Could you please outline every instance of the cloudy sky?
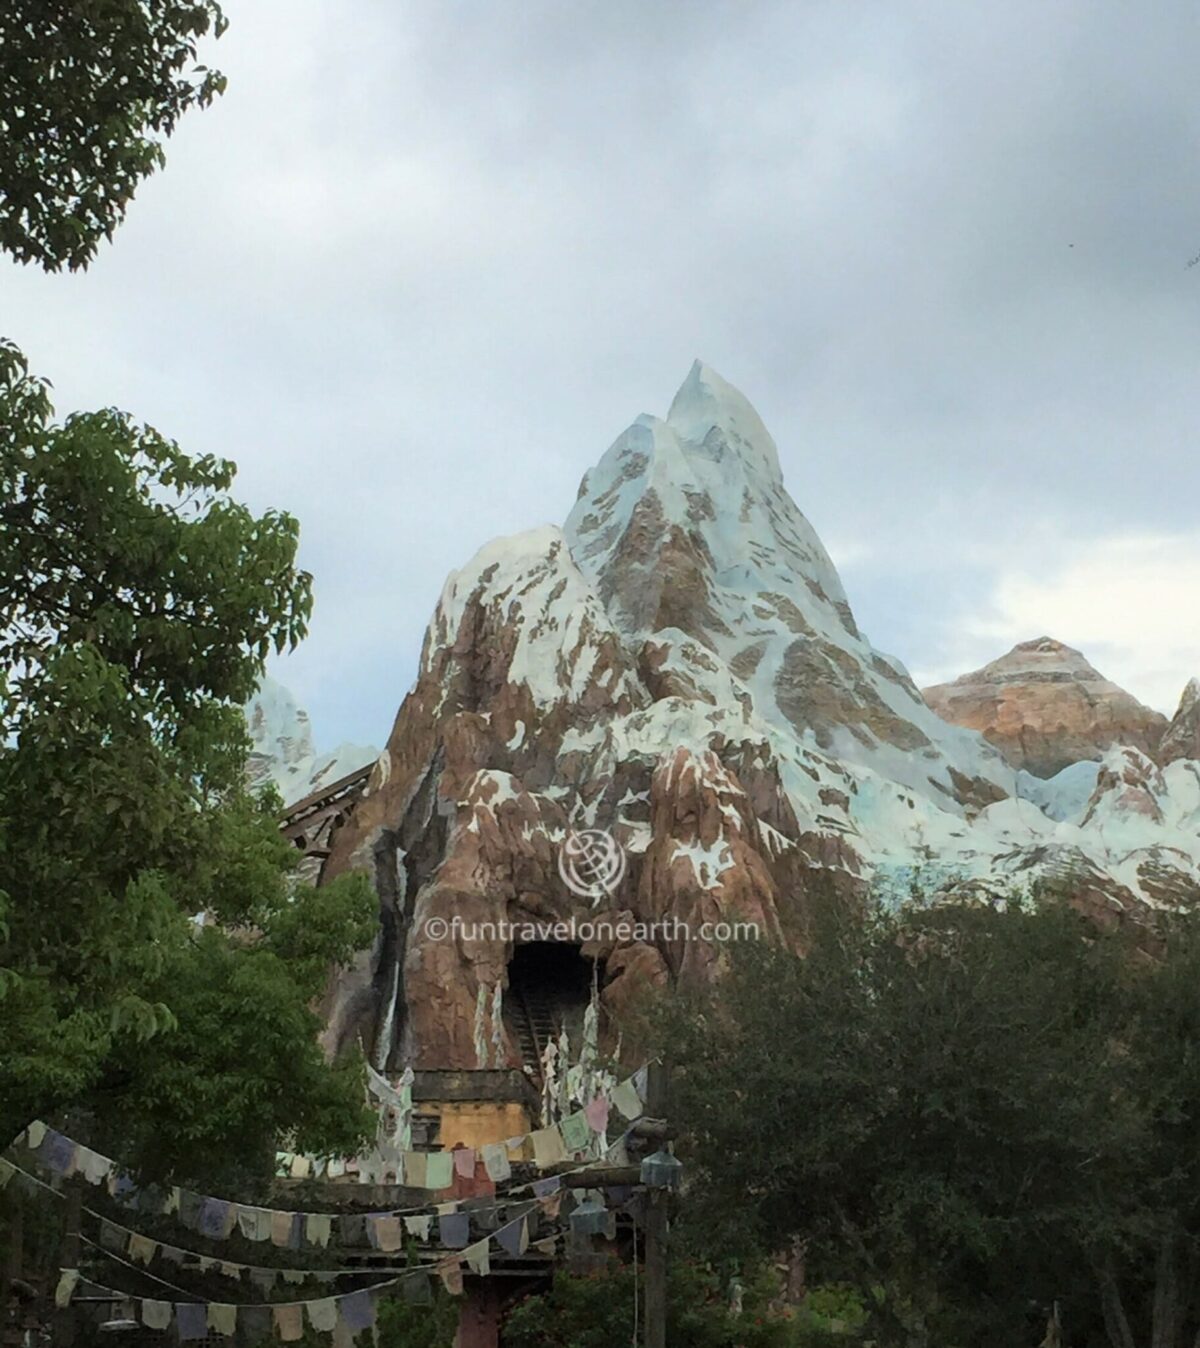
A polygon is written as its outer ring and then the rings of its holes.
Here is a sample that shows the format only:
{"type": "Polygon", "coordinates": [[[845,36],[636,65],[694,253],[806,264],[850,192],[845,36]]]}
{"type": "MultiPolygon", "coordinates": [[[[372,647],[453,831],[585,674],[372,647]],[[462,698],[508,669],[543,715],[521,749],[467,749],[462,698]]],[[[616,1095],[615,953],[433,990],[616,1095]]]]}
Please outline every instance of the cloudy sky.
{"type": "Polygon", "coordinates": [[[234,458],[244,499],[297,513],[319,601],[308,643],[276,671],[312,710],[319,742],[382,741],[413,674],[423,630],[445,575],[490,537],[565,518],[582,473],[639,411],[663,413],[696,354],[745,391],[777,438],[788,486],[838,561],[861,626],[925,683],[977,666],[1021,639],[1048,633],[1074,644],[1141,698],[1168,711],[1200,663],[1200,456],[1197,452],[1200,254],[1200,10],[1179,0],[1144,7],[1101,0],[894,3],[601,0],[450,3],[445,0],[227,0],[231,30],[210,52],[231,83],[219,106],[187,118],[115,240],[86,276],[52,277],[0,263],[0,326],[55,383],[59,410],[118,403],[198,452],[234,458]]]}

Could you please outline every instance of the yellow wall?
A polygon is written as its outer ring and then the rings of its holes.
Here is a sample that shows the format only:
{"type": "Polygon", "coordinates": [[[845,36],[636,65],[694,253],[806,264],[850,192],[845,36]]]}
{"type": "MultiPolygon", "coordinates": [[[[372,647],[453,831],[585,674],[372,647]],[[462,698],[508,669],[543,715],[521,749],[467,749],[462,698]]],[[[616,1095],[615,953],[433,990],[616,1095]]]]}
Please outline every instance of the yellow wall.
{"type": "Polygon", "coordinates": [[[437,1113],[440,1119],[439,1141],[442,1149],[447,1150],[459,1144],[477,1149],[483,1146],[527,1133],[532,1125],[527,1109],[521,1104],[514,1102],[442,1102],[423,1100],[417,1106],[420,1113],[437,1113]]]}

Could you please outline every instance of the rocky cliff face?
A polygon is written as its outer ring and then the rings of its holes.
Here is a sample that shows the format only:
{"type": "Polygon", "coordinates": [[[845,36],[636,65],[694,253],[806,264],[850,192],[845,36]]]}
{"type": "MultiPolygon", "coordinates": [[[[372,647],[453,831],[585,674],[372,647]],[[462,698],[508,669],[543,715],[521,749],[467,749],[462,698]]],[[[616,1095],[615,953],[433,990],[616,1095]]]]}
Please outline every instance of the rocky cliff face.
{"type": "Polygon", "coordinates": [[[1130,745],[1153,754],[1166,728],[1166,718],[1144,705],[1096,671],[1081,653],[1047,636],[1017,645],[1004,656],[949,683],[924,689],[925,700],[945,721],[981,732],[1013,766],[1047,779],[1080,760],[1098,760],[1112,745],[1130,745]]]}
{"type": "Polygon", "coordinates": [[[1193,678],[1186,686],[1178,708],[1158,747],[1157,760],[1164,765],[1182,759],[1200,760],[1200,679],[1193,678]]]}
{"type": "MultiPolygon", "coordinates": [[[[711,972],[724,958],[712,924],[743,922],[803,949],[819,892],[852,902],[871,884],[904,893],[918,864],[926,883],[950,887],[1071,875],[1118,915],[1155,900],[1140,882],[1138,850],[1186,844],[1200,854],[1200,802],[1191,818],[1188,794],[1153,814],[1130,812],[1145,837],[1124,839],[1120,875],[1096,822],[1125,816],[1126,804],[1094,780],[1035,787],[975,730],[948,724],[924,702],[901,663],[874,649],[858,628],[838,575],[814,531],[784,489],[774,442],[744,397],[698,362],[663,419],[640,416],[586,475],[566,523],[489,544],[447,582],[428,629],[416,684],[399,710],[388,745],[350,822],[335,836],[326,875],[357,867],[371,875],[381,901],[380,939],[331,988],[327,1010],[329,1048],[361,1036],[379,1066],[465,1067],[518,1061],[517,1033],[509,1014],[512,951],[538,921],[592,922],[580,945],[597,964],[610,1029],[644,984],[711,972]],[[570,829],[603,828],[622,844],[627,863],[619,886],[598,904],[572,893],[558,871],[558,850],[570,829]]],[[[1155,865],[1192,883],[1190,851],[1179,868],[1156,850],[1155,865]]]]}

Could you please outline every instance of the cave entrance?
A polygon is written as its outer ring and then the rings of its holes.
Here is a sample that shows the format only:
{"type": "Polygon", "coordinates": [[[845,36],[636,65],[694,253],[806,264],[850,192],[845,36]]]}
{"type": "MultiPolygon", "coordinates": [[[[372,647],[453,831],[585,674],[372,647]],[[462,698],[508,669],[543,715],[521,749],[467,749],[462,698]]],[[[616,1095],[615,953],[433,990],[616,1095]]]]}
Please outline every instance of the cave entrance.
{"type": "Polygon", "coordinates": [[[532,942],[516,946],[508,966],[508,991],[505,998],[505,1017],[511,1040],[520,1052],[522,1064],[541,1082],[541,1059],[547,1045],[566,1030],[574,1053],[582,1041],[584,1014],[591,1000],[594,982],[599,986],[604,980],[603,962],[584,957],[578,944],[551,942],[532,942]]]}

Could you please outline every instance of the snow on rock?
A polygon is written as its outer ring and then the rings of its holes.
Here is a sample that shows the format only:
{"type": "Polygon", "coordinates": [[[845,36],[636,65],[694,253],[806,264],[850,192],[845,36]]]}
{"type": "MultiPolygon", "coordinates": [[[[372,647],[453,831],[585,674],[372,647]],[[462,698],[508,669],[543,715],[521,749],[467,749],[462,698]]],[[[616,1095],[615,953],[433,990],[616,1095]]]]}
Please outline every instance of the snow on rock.
{"type": "Polygon", "coordinates": [[[559,528],[545,526],[511,538],[497,540],[480,549],[468,565],[448,578],[426,640],[422,669],[428,673],[439,652],[447,648],[460,655],[478,646],[483,629],[496,636],[487,671],[490,678],[525,687],[537,705],[583,699],[594,682],[604,683],[606,693],[616,701],[639,696],[623,662],[607,664],[600,658],[606,645],[615,649],[620,645],[602,604],[574,563],[559,528]]]}
{"type": "Polygon", "coordinates": [[[1034,802],[1049,818],[1059,821],[1079,823],[1086,810],[1095,788],[1100,768],[1099,762],[1084,760],[1068,765],[1051,778],[1041,778],[1022,770],[1017,773],[1017,796],[1034,802]]]}
{"type": "Polygon", "coordinates": [[[251,784],[257,786],[270,782],[278,788],[286,804],[290,804],[380,758],[378,749],[343,742],[331,751],[318,753],[315,748],[309,715],[297,702],[288,689],[271,677],[264,676],[258,691],[244,709],[252,745],[247,764],[247,774],[251,784]]]}
{"type": "MultiPolygon", "coordinates": [[[[513,943],[501,933],[505,921],[625,918],[683,924],[693,936],[595,937],[584,953],[604,961],[603,1002],[615,1023],[646,982],[711,974],[725,959],[719,941],[698,938],[704,924],[743,922],[805,949],[818,893],[854,900],[873,884],[885,893],[1062,884],[1079,908],[1103,923],[1195,894],[1200,849],[1200,772],[1187,739],[1196,713],[1183,710],[1182,755],[1160,767],[1149,759],[1163,726],[1068,648],[1042,638],[953,686],[935,713],[897,659],[877,651],[859,629],[832,559],[783,486],[776,446],[746,398],[697,361],[664,417],[639,416],[585,476],[567,522],[489,543],[447,581],[428,629],[416,684],[399,709],[381,771],[333,842],[326,875],[362,868],[373,878],[385,916],[381,938],[330,990],[327,1045],[358,1039],[417,1067],[473,1067],[475,1010],[504,988],[513,943]],[[602,911],[569,890],[558,870],[558,847],[570,828],[606,829],[624,846],[628,866],[602,911]],[[964,687],[987,711],[980,723],[947,709],[964,687]],[[456,917],[474,928],[431,939],[427,922],[456,917]],[[1028,708],[1032,735],[1012,724],[1028,708]],[[1065,739],[1054,717],[1067,707],[1065,739]]],[[[299,762],[312,750],[298,727],[275,709],[273,737],[299,762]]],[[[508,1024],[496,1028],[510,1065],[520,1065],[518,1038],[508,1024]]]]}
{"type": "Polygon", "coordinates": [[[579,569],[590,578],[620,633],[643,651],[644,675],[654,696],[699,697],[722,711],[756,717],[789,745],[801,737],[838,760],[878,768],[922,795],[965,802],[965,793],[1008,794],[1014,775],[989,747],[947,725],[928,708],[900,663],[874,649],[859,630],[834,565],[812,527],[784,489],[774,442],[744,397],[698,361],[677,395],[665,422],[643,415],[614,443],[596,468],[586,475],[564,531],[579,569]]]}

